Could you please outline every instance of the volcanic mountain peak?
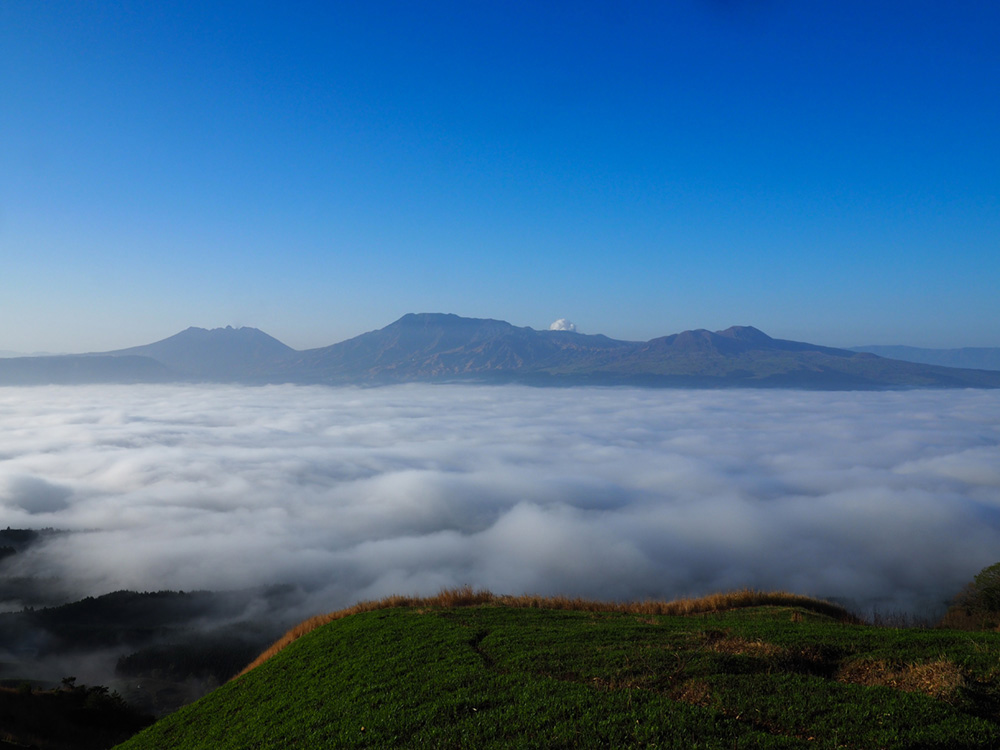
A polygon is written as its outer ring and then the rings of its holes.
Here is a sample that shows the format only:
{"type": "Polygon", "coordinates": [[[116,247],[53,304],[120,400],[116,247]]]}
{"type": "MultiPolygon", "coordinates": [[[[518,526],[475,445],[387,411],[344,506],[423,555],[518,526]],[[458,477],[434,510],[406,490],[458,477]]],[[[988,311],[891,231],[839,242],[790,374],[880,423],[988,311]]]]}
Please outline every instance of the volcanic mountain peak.
{"type": "Polygon", "coordinates": [[[436,313],[409,313],[380,330],[386,332],[403,332],[407,335],[426,336],[440,341],[455,340],[464,343],[469,340],[490,338],[509,333],[517,329],[508,322],[494,319],[466,318],[454,314],[436,313]]]}
{"type": "Polygon", "coordinates": [[[257,328],[244,326],[236,328],[230,325],[208,329],[200,327],[192,326],[162,341],[167,341],[172,339],[185,338],[194,340],[253,339],[258,339],[274,341],[286,348],[285,345],[257,328]]]}
{"type": "Polygon", "coordinates": [[[752,326],[732,326],[724,330],[716,331],[717,335],[749,343],[766,345],[774,342],[774,339],[758,329],[752,326]]]}
{"type": "Polygon", "coordinates": [[[246,327],[234,328],[228,327],[210,329],[190,327],[168,338],[149,344],[116,351],[108,353],[115,356],[136,355],[152,358],[182,375],[201,378],[242,379],[259,367],[269,365],[294,354],[294,350],[276,339],[256,328],[246,327]]]}

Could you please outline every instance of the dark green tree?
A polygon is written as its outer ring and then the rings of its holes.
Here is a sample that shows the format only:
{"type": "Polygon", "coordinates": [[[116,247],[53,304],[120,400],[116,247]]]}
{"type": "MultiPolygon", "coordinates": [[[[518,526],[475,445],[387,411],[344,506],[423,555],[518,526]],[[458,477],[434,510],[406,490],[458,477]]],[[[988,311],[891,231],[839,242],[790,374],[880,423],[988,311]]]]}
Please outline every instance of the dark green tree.
{"type": "Polygon", "coordinates": [[[996,563],[985,568],[976,575],[973,580],[971,595],[973,599],[973,608],[979,611],[989,613],[1000,613],[1000,563],[996,563]]]}

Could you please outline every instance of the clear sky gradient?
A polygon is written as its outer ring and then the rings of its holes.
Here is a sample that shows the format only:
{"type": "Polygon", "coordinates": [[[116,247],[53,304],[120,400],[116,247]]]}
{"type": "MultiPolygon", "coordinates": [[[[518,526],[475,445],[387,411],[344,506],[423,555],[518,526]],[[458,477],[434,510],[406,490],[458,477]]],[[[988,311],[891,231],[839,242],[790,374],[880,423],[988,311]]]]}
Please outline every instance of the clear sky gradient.
{"type": "Polygon", "coordinates": [[[1000,3],[751,0],[601,3],[439,2],[81,2],[6,0],[0,4],[0,350],[99,351],[151,342],[191,326],[255,325],[297,348],[323,346],[385,325],[407,312],[442,311],[542,328],[564,316],[585,332],[642,340],[691,328],[752,324],[773,335],[831,345],[1000,346],[1000,3]]]}

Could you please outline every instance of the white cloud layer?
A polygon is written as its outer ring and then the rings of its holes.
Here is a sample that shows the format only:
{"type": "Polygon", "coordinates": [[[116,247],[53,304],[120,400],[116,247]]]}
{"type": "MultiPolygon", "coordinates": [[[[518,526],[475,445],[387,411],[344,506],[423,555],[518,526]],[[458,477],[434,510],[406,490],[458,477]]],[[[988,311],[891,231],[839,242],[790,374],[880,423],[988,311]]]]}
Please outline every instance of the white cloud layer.
{"type": "Polygon", "coordinates": [[[118,589],[220,589],[290,581],[308,589],[315,612],[391,593],[426,594],[465,583],[503,593],[565,594],[620,599],[674,597],[748,586],[847,599],[859,607],[932,612],[983,566],[1000,559],[1000,393],[984,391],[913,391],[841,393],[444,386],[413,385],[378,388],[175,386],[0,388],[0,517],[2,526],[71,529],[36,550],[11,559],[22,573],[74,579],[86,595],[118,589]]]}

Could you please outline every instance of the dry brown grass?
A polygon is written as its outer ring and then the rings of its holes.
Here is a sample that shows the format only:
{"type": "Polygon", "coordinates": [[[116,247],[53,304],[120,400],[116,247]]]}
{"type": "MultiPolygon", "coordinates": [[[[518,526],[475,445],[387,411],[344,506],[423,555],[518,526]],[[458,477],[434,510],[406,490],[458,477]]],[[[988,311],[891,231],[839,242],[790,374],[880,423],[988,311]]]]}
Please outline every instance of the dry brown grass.
{"type": "Polygon", "coordinates": [[[709,646],[710,650],[720,653],[758,657],[772,657],[778,655],[785,655],[787,650],[774,644],[758,640],[752,640],[740,637],[725,636],[711,641],[709,646]]]}
{"type": "Polygon", "coordinates": [[[532,595],[496,595],[487,590],[474,590],[470,585],[452,589],[444,589],[432,597],[415,597],[396,595],[375,601],[363,601],[345,609],[309,618],[288,631],[235,677],[241,676],[266,661],[299,638],[324,625],[351,615],[382,609],[408,607],[421,612],[433,609],[478,606],[497,606],[582,611],[598,613],[619,613],[639,615],[648,618],[655,616],[687,616],[747,607],[764,606],[796,607],[832,617],[840,621],[856,624],[861,622],[844,608],[826,601],[784,592],[764,592],[747,589],[695,598],[685,598],[672,601],[608,602],[559,596],[547,597],[532,595]]]}
{"type": "Polygon", "coordinates": [[[894,664],[885,660],[861,660],[849,663],[841,668],[836,676],[839,681],[868,686],[885,686],[908,692],[920,692],[940,700],[946,700],[954,696],[957,690],[964,685],[966,679],[960,668],[948,659],[942,658],[931,662],[907,664],[894,664]]]}
{"type": "Polygon", "coordinates": [[[675,700],[698,706],[705,707],[709,706],[712,701],[712,694],[710,686],[704,679],[695,679],[687,680],[670,693],[670,697],[675,700]]]}
{"type": "Polygon", "coordinates": [[[998,621],[1000,617],[997,613],[991,613],[977,612],[962,606],[951,606],[938,624],[939,628],[972,631],[1000,631],[1000,625],[998,621]]]}

